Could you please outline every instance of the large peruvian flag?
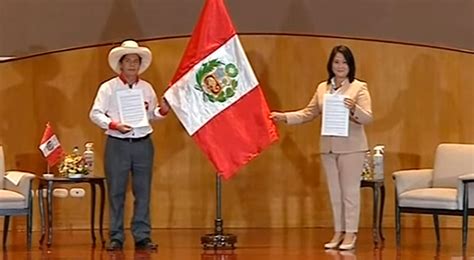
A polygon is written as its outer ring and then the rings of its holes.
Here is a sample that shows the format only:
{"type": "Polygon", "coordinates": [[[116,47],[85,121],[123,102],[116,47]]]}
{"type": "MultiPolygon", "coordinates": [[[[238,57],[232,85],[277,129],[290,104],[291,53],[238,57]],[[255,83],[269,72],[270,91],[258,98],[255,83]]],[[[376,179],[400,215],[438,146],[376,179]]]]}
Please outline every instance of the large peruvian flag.
{"type": "Polygon", "coordinates": [[[49,121],[47,124],[41,140],[40,143],[39,148],[46,159],[48,163],[49,166],[53,166],[59,162],[64,154],[64,152],[61,146],[57,137],[54,133],[52,127],[51,128],[49,121]]]}
{"type": "Polygon", "coordinates": [[[245,54],[225,6],[223,0],[207,0],[176,73],[172,80],[171,85],[165,93],[165,97],[186,130],[192,137],[214,165],[218,174],[227,179],[233,176],[238,169],[260,154],[262,150],[278,139],[276,127],[269,117],[270,112],[264,96],[254,73],[245,54]]]}

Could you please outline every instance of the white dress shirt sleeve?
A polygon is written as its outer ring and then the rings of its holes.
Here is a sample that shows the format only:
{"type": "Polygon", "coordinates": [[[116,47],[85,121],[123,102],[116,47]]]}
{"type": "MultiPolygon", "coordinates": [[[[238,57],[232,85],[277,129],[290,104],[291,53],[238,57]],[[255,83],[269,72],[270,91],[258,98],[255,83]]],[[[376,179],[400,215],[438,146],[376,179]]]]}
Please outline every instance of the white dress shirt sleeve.
{"type": "Polygon", "coordinates": [[[106,115],[111,96],[110,92],[111,90],[108,85],[109,84],[103,83],[100,87],[89,115],[91,121],[103,129],[109,129],[109,124],[113,121],[106,115]]]}
{"type": "Polygon", "coordinates": [[[149,120],[152,121],[163,119],[165,116],[163,115],[159,112],[160,108],[158,105],[158,103],[156,93],[152,87],[150,85],[150,90],[152,98],[151,99],[150,109],[147,111],[149,120]]]}

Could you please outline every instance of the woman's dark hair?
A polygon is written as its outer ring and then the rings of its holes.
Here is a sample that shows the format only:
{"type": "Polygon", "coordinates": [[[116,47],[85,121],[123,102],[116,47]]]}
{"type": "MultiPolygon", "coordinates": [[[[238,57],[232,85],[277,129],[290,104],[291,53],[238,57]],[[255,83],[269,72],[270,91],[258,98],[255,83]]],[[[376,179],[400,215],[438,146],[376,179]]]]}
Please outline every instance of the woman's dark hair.
{"type": "Polygon", "coordinates": [[[340,45],[333,48],[329,57],[327,64],[328,80],[327,79],[328,85],[331,81],[331,80],[335,75],[332,69],[332,64],[335,57],[337,53],[341,53],[344,57],[346,61],[349,68],[348,77],[350,83],[352,83],[353,82],[355,78],[355,74],[356,70],[354,57],[351,51],[348,47],[343,45],[340,45]]]}

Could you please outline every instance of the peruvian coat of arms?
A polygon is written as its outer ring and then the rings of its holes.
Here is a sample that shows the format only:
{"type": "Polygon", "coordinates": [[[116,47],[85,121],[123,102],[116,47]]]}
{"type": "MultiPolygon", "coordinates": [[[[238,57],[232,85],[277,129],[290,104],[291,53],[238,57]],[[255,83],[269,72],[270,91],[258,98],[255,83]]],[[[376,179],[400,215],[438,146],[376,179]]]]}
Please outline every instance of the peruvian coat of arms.
{"type": "Polygon", "coordinates": [[[204,101],[216,102],[225,102],[229,98],[235,95],[235,92],[238,85],[237,75],[239,74],[238,68],[235,64],[231,63],[226,64],[218,59],[213,59],[204,63],[203,63],[195,75],[196,81],[195,89],[203,93],[203,97],[204,101]]]}

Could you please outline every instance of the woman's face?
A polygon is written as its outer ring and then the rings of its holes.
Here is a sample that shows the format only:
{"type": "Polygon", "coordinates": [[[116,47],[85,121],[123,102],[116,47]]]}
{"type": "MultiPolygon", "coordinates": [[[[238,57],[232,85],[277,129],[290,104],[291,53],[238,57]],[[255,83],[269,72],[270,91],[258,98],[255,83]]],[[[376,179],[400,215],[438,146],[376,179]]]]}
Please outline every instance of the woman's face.
{"type": "Polygon", "coordinates": [[[342,53],[338,52],[334,57],[332,64],[332,70],[335,75],[336,78],[346,78],[349,72],[349,67],[346,60],[343,55],[342,53]]]}

